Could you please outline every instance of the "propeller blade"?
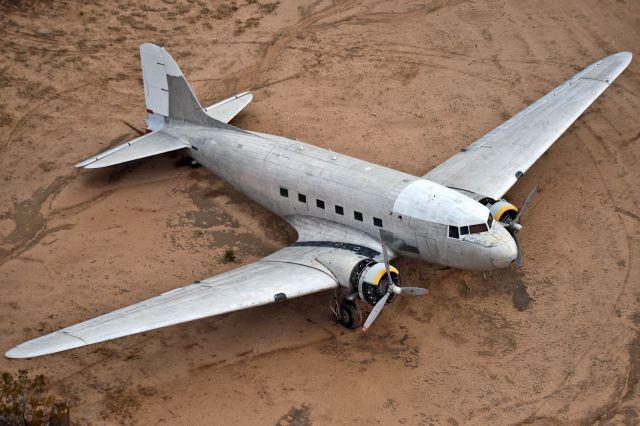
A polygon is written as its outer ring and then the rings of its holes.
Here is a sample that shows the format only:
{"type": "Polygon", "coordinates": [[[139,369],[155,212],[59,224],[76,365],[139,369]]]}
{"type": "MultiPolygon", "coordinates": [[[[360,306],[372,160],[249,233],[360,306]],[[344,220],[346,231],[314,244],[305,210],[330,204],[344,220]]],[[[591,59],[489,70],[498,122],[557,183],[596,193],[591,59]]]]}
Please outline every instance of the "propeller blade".
{"type": "Polygon", "coordinates": [[[382,231],[380,231],[382,252],[385,265],[386,273],[389,285],[393,285],[392,277],[391,276],[390,271],[389,258],[388,254],[384,240],[382,236],[382,231]]]}
{"type": "Polygon", "coordinates": [[[381,239],[381,245],[383,257],[385,265],[387,267],[387,271],[389,268],[389,258],[385,243],[384,244],[384,240],[381,239]]]}
{"type": "Polygon", "coordinates": [[[423,288],[415,287],[400,287],[400,293],[402,294],[415,295],[426,295],[428,292],[428,290],[423,288]]]}
{"type": "Polygon", "coordinates": [[[367,318],[363,326],[363,331],[366,331],[372,324],[378,316],[384,307],[391,293],[387,292],[376,304],[367,318]]]}
{"type": "Polygon", "coordinates": [[[519,269],[522,265],[522,261],[521,248],[517,235],[517,233],[513,233],[512,236],[516,244],[517,248],[517,255],[515,261],[515,266],[519,269]]]}
{"type": "Polygon", "coordinates": [[[519,223],[520,218],[531,202],[535,196],[539,191],[537,187],[537,186],[533,188],[533,189],[529,194],[527,198],[521,207],[513,222],[518,223],[519,223]]]}

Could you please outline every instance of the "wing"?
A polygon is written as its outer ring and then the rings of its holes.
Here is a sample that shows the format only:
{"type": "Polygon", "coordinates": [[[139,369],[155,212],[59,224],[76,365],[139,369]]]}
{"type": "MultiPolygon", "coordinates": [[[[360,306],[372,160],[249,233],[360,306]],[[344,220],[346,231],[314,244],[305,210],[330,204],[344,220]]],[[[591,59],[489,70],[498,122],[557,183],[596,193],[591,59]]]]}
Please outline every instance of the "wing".
{"type": "MultiPolygon", "coordinates": [[[[303,237],[296,243],[258,261],[233,270],[165,293],[147,300],[23,343],[8,351],[5,355],[10,358],[26,358],[40,356],[185,322],[306,295],[317,292],[337,288],[338,280],[327,267],[316,259],[346,251],[353,252],[375,258],[381,254],[373,248],[379,245],[376,239],[363,236],[354,240],[308,240],[303,237]]],[[[345,231],[341,230],[335,236],[348,234],[353,237],[360,232],[355,230],[345,231]]],[[[305,222],[309,230],[309,222],[305,222]]]]}
{"type": "Polygon", "coordinates": [[[479,198],[488,197],[499,200],[517,180],[563,133],[596,99],[630,63],[632,56],[630,52],[621,52],[603,59],[591,65],[492,131],[426,174],[424,178],[452,188],[464,190],[476,194],[479,198]]]}

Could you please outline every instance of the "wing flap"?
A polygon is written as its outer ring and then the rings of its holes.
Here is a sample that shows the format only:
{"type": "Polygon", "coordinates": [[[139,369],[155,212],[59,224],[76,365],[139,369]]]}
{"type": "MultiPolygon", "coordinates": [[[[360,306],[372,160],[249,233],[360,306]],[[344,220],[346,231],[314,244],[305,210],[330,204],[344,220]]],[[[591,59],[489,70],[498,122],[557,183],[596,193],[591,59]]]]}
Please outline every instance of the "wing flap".
{"type": "Polygon", "coordinates": [[[452,188],[460,189],[495,199],[501,198],[523,173],[527,171],[530,167],[600,95],[630,63],[632,55],[626,51],[603,59],[591,65],[495,129],[426,174],[424,178],[452,188]]]}
{"type": "Polygon", "coordinates": [[[116,147],[103,152],[80,163],[74,166],[80,168],[100,168],[147,157],[180,149],[186,148],[190,145],[163,131],[156,131],[129,141],[116,147]]]}
{"type": "MultiPolygon", "coordinates": [[[[262,260],[199,282],[167,292],[158,296],[29,341],[17,346],[6,353],[8,358],[26,358],[49,354],[155,329],[274,302],[281,299],[280,294],[284,294],[286,298],[293,298],[337,287],[337,283],[330,273],[299,263],[262,260]]],[[[292,250],[291,246],[283,250],[292,250]]],[[[291,255],[290,260],[296,261],[291,255]]]]}

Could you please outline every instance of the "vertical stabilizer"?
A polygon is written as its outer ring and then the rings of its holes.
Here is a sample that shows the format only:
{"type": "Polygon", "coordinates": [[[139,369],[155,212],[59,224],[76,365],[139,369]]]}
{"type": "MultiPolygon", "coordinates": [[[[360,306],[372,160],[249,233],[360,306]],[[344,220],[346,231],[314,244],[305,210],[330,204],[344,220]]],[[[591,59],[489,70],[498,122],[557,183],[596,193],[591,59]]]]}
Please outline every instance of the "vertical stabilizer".
{"type": "Polygon", "coordinates": [[[140,45],[140,50],[146,106],[150,114],[148,121],[152,130],[159,130],[161,118],[166,117],[178,120],[211,125],[211,118],[205,113],[177,64],[168,52],[162,47],[148,43],[140,45]]]}

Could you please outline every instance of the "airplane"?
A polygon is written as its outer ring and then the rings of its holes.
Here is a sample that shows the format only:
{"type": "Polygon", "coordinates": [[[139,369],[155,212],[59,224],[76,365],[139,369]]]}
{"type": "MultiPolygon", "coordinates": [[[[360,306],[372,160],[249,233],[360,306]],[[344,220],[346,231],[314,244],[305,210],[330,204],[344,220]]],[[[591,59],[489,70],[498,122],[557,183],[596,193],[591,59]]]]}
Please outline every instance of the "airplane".
{"type": "Polygon", "coordinates": [[[386,305],[399,295],[426,295],[425,288],[400,286],[399,270],[389,264],[392,259],[403,256],[456,268],[483,271],[522,265],[522,257],[517,235],[522,228],[519,221],[537,190],[533,189],[520,209],[502,197],[630,63],[633,54],[621,51],[592,64],[507,121],[422,176],[415,176],[284,137],[239,129],[227,123],[254,98],[248,91],[203,108],[173,58],[163,47],[148,43],[140,45],[148,133],[75,165],[79,168],[101,168],[172,151],[181,151],[255,201],[285,219],[298,232],[296,242],[257,261],[26,342],[6,352],[8,358],[31,358],[190,321],[333,289],[330,305],[335,319],[346,327],[368,329],[386,305]],[[363,325],[362,305],[373,306],[363,325]]]}

